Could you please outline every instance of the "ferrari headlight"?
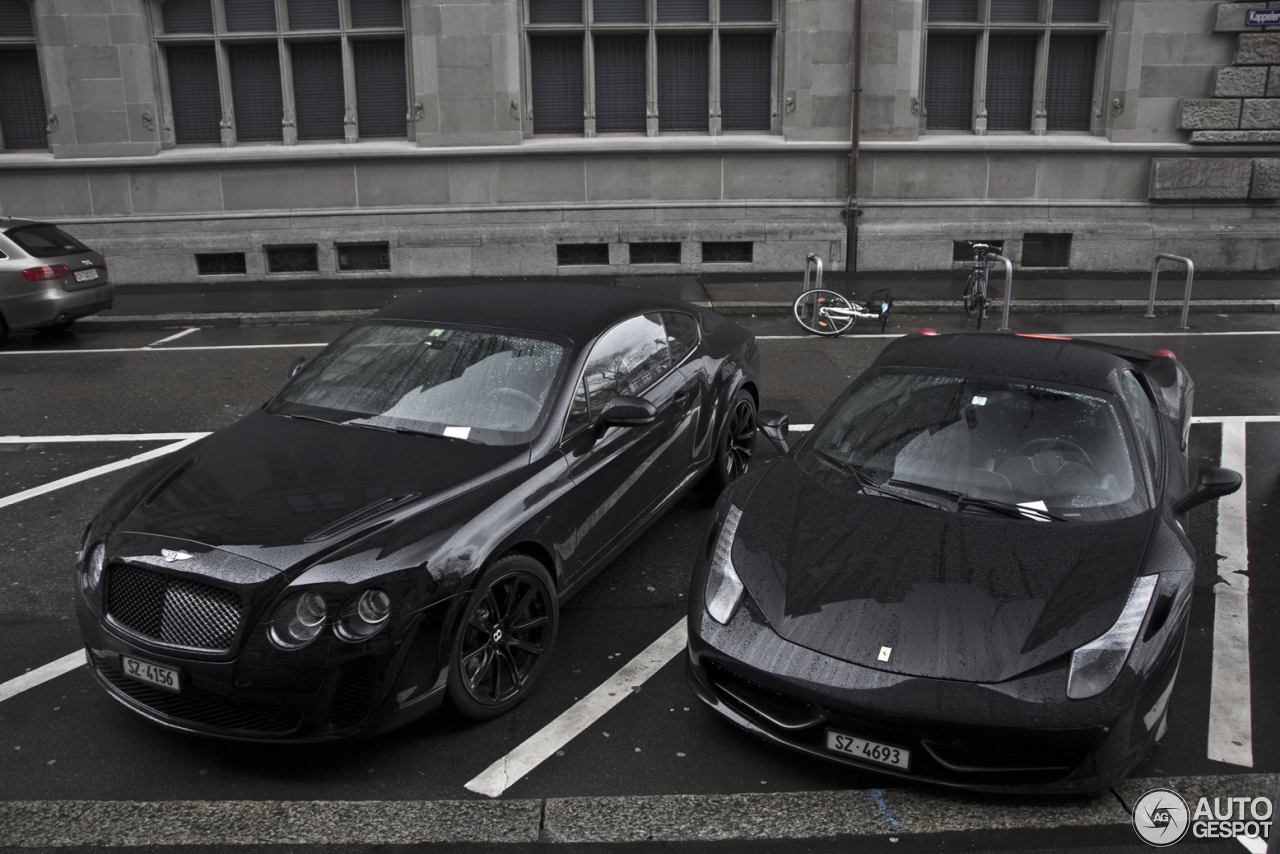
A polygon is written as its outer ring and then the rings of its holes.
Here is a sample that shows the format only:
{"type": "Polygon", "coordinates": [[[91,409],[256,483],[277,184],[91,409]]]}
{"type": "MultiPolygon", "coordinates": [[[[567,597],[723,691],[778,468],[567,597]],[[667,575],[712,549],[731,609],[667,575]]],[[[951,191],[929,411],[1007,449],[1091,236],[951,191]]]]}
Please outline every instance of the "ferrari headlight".
{"type": "Polygon", "coordinates": [[[105,564],[105,545],[99,542],[92,550],[83,566],[81,578],[82,586],[85,592],[91,592],[97,589],[100,583],[105,564]]]}
{"type": "Polygon", "coordinates": [[[1149,575],[1138,578],[1118,619],[1107,632],[1093,641],[1075,650],[1068,679],[1068,698],[1083,699],[1099,694],[1114,682],[1126,660],[1141,626],[1158,581],[1158,575],[1149,575]]]}
{"type": "Polygon", "coordinates": [[[706,608],[711,617],[722,624],[727,624],[732,617],[742,597],[744,587],[733,566],[731,554],[742,510],[731,504],[722,525],[711,560],[705,593],[706,608]]]}
{"type": "Polygon", "coordinates": [[[357,641],[366,639],[377,633],[388,621],[391,609],[391,598],[384,590],[374,588],[366,590],[344,607],[337,624],[337,632],[344,640],[357,641]]]}
{"type": "Polygon", "coordinates": [[[273,617],[269,634],[272,640],[276,645],[286,649],[296,649],[308,644],[317,637],[323,628],[327,614],[327,607],[324,598],[314,591],[306,591],[289,597],[277,609],[273,617]]]}

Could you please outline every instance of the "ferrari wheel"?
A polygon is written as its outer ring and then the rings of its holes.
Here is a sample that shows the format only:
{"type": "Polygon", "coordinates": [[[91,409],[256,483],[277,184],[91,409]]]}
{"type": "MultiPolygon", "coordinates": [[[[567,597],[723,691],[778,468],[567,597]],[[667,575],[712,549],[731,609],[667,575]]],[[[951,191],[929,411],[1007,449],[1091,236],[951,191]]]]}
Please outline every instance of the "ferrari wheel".
{"type": "Polygon", "coordinates": [[[700,483],[699,490],[709,499],[714,499],[727,486],[748,471],[754,455],[754,446],[757,427],[755,402],[751,394],[744,389],[739,389],[734,396],[725,416],[724,424],[717,445],[713,466],[700,483]]]}
{"type": "Polygon", "coordinates": [[[449,693],[454,704],[464,715],[476,719],[493,718],[515,707],[529,695],[548,662],[558,627],[558,607],[550,575],[539,562],[525,555],[515,554],[500,559],[487,570],[467,603],[451,652],[448,680],[449,693]]]}

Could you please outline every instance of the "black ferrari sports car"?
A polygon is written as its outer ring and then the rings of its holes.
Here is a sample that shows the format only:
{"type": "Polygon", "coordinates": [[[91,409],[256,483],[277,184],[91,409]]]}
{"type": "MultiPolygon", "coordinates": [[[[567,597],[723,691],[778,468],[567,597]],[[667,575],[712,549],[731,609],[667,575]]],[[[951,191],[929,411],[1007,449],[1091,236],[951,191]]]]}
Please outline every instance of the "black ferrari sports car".
{"type": "MultiPolygon", "coordinates": [[[[1226,469],[1202,469],[1195,484],[1186,475],[1193,381],[1175,357],[1056,337],[912,334],[896,341],[838,398],[808,436],[778,462],[755,470],[725,490],[691,582],[687,671],[693,692],[718,714],[769,741],[818,757],[917,780],[986,791],[1088,791],[1121,779],[1161,738],[1186,631],[1196,558],[1181,521],[1190,508],[1238,489],[1241,476],[1226,469]]],[[[785,447],[786,419],[781,412],[759,412],[760,428],[785,447]]]]}
{"type": "Polygon", "coordinates": [[[756,426],[758,354],[753,336],[714,314],[678,301],[620,287],[546,283],[450,287],[394,304],[355,326],[299,369],[260,410],[133,477],[105,503],[86,528],[77,568],[76,602],[90,666],[101,687],[125,706],[172,729],[245,740],[312,741],[384,731],[435,709],[447,695],[464,714],[483,720],[521,703],[544,671],[556,637],[559,607],[695,483],[714,493],[749,469],[756,426]]]}

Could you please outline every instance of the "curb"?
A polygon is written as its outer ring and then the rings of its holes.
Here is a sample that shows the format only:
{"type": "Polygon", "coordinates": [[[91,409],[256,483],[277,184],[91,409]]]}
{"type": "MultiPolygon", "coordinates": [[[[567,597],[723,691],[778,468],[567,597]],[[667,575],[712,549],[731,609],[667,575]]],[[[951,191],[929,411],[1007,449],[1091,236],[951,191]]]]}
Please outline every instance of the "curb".
{"type": "MultiPolygon", "coordinates": [[[[146,315],[96,315],[79,319],[76,323],[86,328],[103,327],[126,328],[168,328],[188,326],[215,327],[245,327],[325,323],[355,323],[373,314],[376,309],[310,311],[177,313],[146,315]]],[[[1145,313],[1147,302],[1143,300],[1015,300],[1011,303],[1011,313],[1145,313]]],[[[1190,311],[1196,313],[1280,313],[1280,300],[1259,299],[1241,300],[1206,300],[1191,301],[1190,311]]],[[[691,303],[724,315],[761,314],[791,314],[793,303],[777,301],[730,301],[696,301],[691,303]]],[[[894,314],[960,314],[964,309],[959,300],[905,300],[894,303],[894,314]]],[[[1178,300],[1156,300],[1156,310],[1161,314],[1181,311],[1182,302],[1178,300]]],[[[994,299],[988,313],[1002,311],[1003,299],[994,299]]]]}

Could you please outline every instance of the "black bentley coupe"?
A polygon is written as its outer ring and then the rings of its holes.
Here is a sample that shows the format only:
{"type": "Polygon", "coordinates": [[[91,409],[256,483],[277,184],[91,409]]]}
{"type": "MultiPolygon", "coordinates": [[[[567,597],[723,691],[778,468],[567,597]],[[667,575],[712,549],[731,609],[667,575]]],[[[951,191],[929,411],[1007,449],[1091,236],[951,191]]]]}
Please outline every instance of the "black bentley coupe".
{"type": "MultiPolygon", "coordinates": [[[[1186,632],[1196,557],[1182,525],[1190,508],[1238,489],[1238,473],[1205,468],[1189,483],[1187,447],[1194,384],[1184,367],[1167,350],[1151,354],[1058,337],[912,334],[894,342],[837,400],[797,448],[727,488],[693,574],[689,616],[688,677],[694,693],[720,715],[767,740],[819,757],[917,780],[986,791],[1088,791],[1119,781],[1161,738],[1186,632]]],[[[762,429],[785,446],[785,415],[759,412],[762,429]]]]}
{"type": "Polygon", "coordinates": [[[394,304],[355,326],[298,370],[260,410],[133,477],[106,502],[86,528],[77,568],[76,601],[92,673],[113,699],[168,728],[239,740],[314,741],[385,731],[436,708],[447,695],[464,714],[481,720],[507,711],[527,697],[545,668],[555,640],[559,606],[696,483],[713,494],[748,470],[756,426],[758,354],[753,336],[716,315],[682,302],[620,287],[548,283],[446,287],[394,304]]]}

